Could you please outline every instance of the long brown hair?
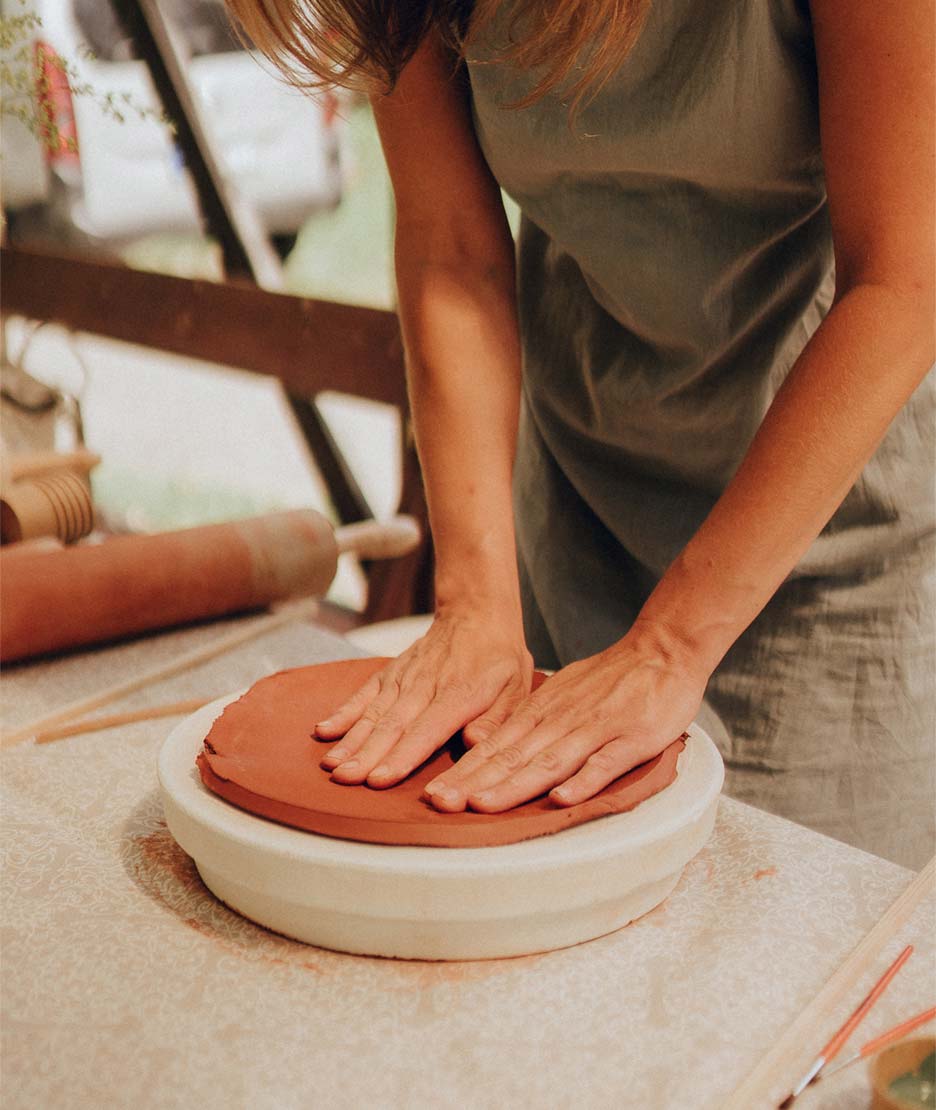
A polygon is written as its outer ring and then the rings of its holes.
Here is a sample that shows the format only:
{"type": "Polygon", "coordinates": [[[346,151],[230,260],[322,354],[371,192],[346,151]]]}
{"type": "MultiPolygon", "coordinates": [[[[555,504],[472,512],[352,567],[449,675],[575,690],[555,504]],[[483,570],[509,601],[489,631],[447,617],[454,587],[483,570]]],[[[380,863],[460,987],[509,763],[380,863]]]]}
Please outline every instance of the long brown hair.
{"type": "MultiPolygon", "coordinates": [[[[313,89],[338,85],[371,93],[392,91],[401,72],[428,31],[435,26],[462,57],[495,18],[502,0],[403,0],[225,0],[231,14],[249,39],[296,86],[313,89]]],[[[574,108],[595,94],[623,60],[639,33],[651,0],[516,0],[506,29],[508,44],[496,58],[539,73],[532,90],[512,107],[524,107],[557,88],[574,108]]]]}

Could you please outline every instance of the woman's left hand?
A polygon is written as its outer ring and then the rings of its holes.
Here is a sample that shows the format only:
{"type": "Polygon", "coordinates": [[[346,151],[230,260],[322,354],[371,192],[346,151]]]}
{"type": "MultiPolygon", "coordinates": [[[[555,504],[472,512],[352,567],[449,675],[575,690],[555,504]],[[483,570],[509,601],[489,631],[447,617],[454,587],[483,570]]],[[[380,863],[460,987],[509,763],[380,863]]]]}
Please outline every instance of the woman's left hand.
{"type": "Polygon", "coordinates": [[[656,756],[686,730],[698,710],[709,675],[700,671],[672,639],[640,627],[638,623],[622,640],[600,653],[565,667],[524,700],[502,726],[478,743],[450,769],[427,784],[425,793],[436,808],[450,813],[466,809],[490,813],[507,810],[549,791],[551,800],[564,807],[582,802],[634,767],[656,756]]]}

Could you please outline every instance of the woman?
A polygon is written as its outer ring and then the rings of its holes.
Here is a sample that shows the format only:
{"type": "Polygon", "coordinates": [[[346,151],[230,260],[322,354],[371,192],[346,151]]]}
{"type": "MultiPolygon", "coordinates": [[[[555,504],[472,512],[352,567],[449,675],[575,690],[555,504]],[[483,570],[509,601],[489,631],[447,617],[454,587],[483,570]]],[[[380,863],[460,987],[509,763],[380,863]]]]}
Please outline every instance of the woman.
{"type": "Polygon", "coordinates": [[[500,811],[547,791],[559,806],[580,802],[668,744],[708,702],[722,720],[729,793],[906,864],[920,866],[933,850],[933,459],[933,117],[931,0],[889,5],[853,0],[480,0],[469,19],[441,0],[403,6],[322,0],[314,16],[300,0],[228,0],[247,32],[279,64],[323,81],[368,81],[397,203],[396,268],[414,418],[437,556],[437,612],[429,633],[316,730],[337,743],[325,762],[338,782],[388,786],[403,778],[460,725],[472,750],[426,791],[440,810],[500,811]],[[498,188],[512,193],[524,214],[516,260],[498,188]],[[531,697],[531,655],[559,673],[531,697]]]}

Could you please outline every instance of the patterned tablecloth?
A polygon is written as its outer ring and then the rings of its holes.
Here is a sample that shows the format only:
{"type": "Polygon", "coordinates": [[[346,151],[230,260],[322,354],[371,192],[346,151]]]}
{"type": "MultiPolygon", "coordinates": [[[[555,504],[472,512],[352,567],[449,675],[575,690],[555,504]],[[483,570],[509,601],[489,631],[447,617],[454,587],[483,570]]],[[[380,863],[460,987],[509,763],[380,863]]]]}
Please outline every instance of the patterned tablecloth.
{"type": "MultiPolygon", "coordinates": [[[[157,720],[42,746],[21,745],[3,755],[2,1049],[4,1110],[87,1108],[252,1108],[567,1107],[699,1110],[720,1105],[906,885],[911,875],[899,867],[724,798],[714,834],[663,906],[616,934],[566,950],[512,960],[441,964],[367,959],[311,948],[267,932],[225,909],[203,888],[191,860],[174,844],[163,822],[155,775],[156,753],[173,722],[157,720]]],[[[206,642],[221,631],[217,626],[174,633],[115,648],[7,670],[3,680],[4,725],[10,728],[206,642]]],[[[212,662],[125,699],[120,708],[230,692],[275,669],[358,654],[338,637],[307,625],[281,628],[212,662]]],[[[863,1026],[857,1044],[935,1001],[933,901],[921,907],[848,997],[852,1007],[891,958],[911,939],[919,949],[863,1026]]],[[[861,1065],[812,1090],[799,1104],[805,1110],[849,1110],[870,1104],[864,1069],[861,1065]]],[[[804,1066],[819,1046],[804,1049],[804,1066]]]]}

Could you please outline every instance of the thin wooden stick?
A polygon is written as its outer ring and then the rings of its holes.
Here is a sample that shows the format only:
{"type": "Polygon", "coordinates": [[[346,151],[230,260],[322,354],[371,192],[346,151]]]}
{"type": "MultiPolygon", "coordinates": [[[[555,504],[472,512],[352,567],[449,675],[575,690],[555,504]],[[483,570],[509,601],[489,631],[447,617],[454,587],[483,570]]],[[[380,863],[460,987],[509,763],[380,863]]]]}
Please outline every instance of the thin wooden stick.
{"type": "Polygon", "coordinates": [[[173,716],[185,715],[194,712],[210,702],[213,698],[195,698],[182,701],[86,719],[46,730],[35,735],[35,743],[44,744],[69,737],[143,721],[173,716]]]}
{"type": "Polygon", "coordinates": [[[53,713],[22,726],[0,739],[0,748],[5,749],[78,717],[82,717],[128,694],[199,665],[279,627],[314,612],[316,606],[303,602],[284,605],[281,609],[252,623],[248,628],[241,628],[189,653],[178,658],[173,662],[103,690],[89,697],[76,701],[53,713]]]}
{"type": "Polygon", "coordinates": [[[386,521],[371,520],[343,526],[335,529],[335,537],[339,552],[354,552],[364,560],[394,558],[408,554],[418,546],[421,536],[420,525],[412,516],[398,515],[386,521]]]}
{"type": "Polygon", "coordinates": [[[722,1110],[744,1110],[777,1105],[788,1093],[806,1059],[833,1022],[841,1002],[892,938],[906,922],[920,902],[936,886],[936,856],[915,877],[804,1010],[787,1029],[750,1075],[723,1106],[722,1110]]]}
{"type": "Polygon", "coordinates": [[[39,452],[16,456],[11,456],[5,460],[6,479],[12,482],[58,470],[69,470],[85,474],[101,462],[100,456],[83,448],[67,453],[39,452]]]}

